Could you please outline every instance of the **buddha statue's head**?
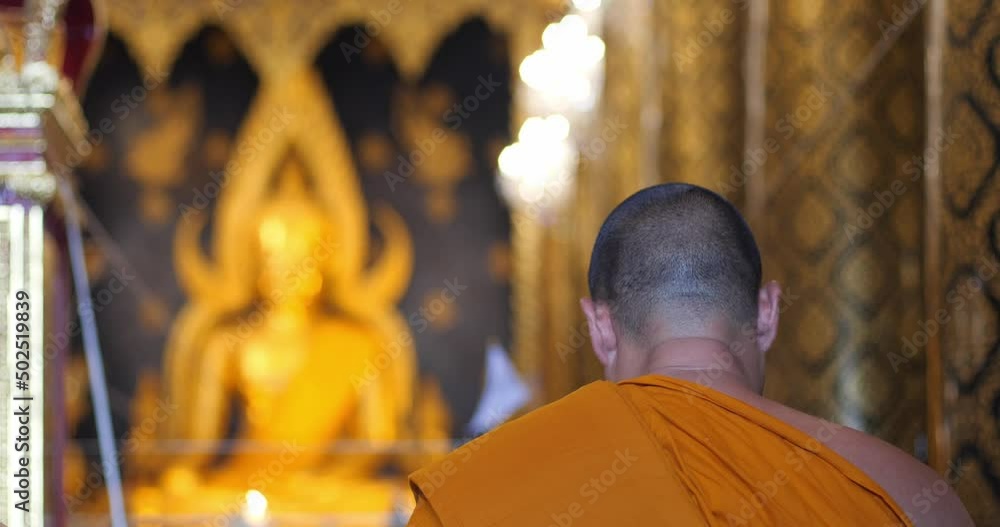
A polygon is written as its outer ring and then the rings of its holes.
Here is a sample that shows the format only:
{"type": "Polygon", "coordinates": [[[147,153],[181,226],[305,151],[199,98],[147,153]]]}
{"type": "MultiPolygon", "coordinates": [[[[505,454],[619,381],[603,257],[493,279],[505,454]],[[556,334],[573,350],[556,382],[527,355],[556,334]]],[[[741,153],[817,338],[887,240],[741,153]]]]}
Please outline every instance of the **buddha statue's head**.
{"type": "Polygon", "coordinates": [[[295,303],[312,305],[318,302],[324,285],[324,269],[330,266],[332,257],[332,234],[328,218],[323,211],[307,194],[301,168],[297,161],[288,161],[282,174],[278,192],[274,199],[263,207],[256,228],[256,239],[259,247],[260,267],[258,278],[258,290],[263,297],[279,304],[295,303]]]}

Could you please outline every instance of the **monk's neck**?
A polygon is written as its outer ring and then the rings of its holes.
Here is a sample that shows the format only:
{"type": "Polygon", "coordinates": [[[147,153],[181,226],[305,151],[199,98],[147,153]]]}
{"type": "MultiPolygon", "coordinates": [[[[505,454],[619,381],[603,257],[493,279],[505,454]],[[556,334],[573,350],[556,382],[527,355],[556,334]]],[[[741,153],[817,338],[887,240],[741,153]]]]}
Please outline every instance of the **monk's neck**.
{"type": "Polygon", "coordinates": [[[660,375],[694,382],[741,399],[756,393],[740,362],[733,354],[726,343],[720,340],[705,338],[679,338],[662,341],[648,351],[648,361],[645,369],[648,374],[660,375]]]}

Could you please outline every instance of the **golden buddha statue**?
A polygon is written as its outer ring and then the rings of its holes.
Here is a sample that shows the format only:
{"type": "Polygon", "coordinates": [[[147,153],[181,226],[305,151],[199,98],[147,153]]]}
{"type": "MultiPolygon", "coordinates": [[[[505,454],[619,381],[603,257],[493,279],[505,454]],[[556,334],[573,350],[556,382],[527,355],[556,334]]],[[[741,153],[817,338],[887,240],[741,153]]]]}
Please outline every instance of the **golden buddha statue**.
{"type": "Polygon", "coordinates": [[[255,148],[235,148],[213,211],[208,247],[203,238],[204,217],[185,204],[175,232],[174,266],[187,301],[173,321],[164,351],[161,404],[138,405],[170,409],[165,420],[153,415],[132,420],[156,424],[156,440],[137,478],[126,482],[126,503],[137,524],[157,524],[166,513],[185,515],[196,526],[243,514],[245,520],[269,517],[281,525],[283,513],[312,513],[323,522],[349,526],[391,525],[393,513],[410,505],[405,472],[447,444],[448,411],[434,383],[416,395],[416,361],[413,336],[397,306],[410,284],[414,250],[404,221],[391,207],[375,206],[370,213],[361,191],[348,144],[320,77],[313,70],[306,70],[261,87],[235,141],[255,148]],[[390,462],[402,466],[397,472],[379,470],[390,462]],[[293,116],[275,127],[275,115],[293,116]]]}
{"type": "MultiPolygon", "coordinates": [[[[385,442],[403,438],[402,427],[408,411],[382,392],[396,388],[384,384],[391,376],[376,376],[373,382],[361,383],[366,367],[376,361],[382,348],[382,335],[370,325],[329,316],[323,304],[323,289],[330,286],[323,277],[321,260],[337,258],[336,244],[323,213],[305,194],[292,173],[285,181],[293,186],[262,211],[255,240],[260,252],[261,270],[257,284],[261,299],[259,323],[251,325],[245,337],[241,337],[237,326],[222,327],[207,339],[206,355],[226,356],[221,360],[230,385],[242,397],[246,418],[241,436],[255,447],[280,451],[286,442],[299,450],[293,459],[282,461],[288,471],[314,467],[326,460],[328,470],[339,474],[364,473],[361,468],[371,469],[372,454],[353,454],[345,459],[331,460],[327,448],[335,439],[385,442]]],[[[246,475],[269,462],[258,453],[235,452],[229,460],[235,475],[245,481],[246,475]]],[[[224,384],[201,382],[198,389],[206,401],[219,401],[224,384]]],[[[219,422],[203,424],[217,430],[219,422]]],[[[413,371],[401,371],[400,375],[413,375],[413,371]]],[[[216,420],[225,412],[215,412],[216,420]]]]}
{"type": "MultiPolygon", "coordinates": [[[[347,254],[367,249],[367,238],[344,234],[345,221],[321,207],[308,185],[303,164],[291,155],[282,164],[275,193],[242,223],[246,252],[236,259],[217,254],[214,264],[201,255],[199,226],[178,226],[176,255],[179,275],[192,294],[192,300],[179,317],[167,348],[165,369],[168,404],[179,408],[166,422],[165,438],[197,450],[177,457],[164,471],[159,487],[200,512],[210,512],[251,490],[263,492],[275,509],[335,511],[338,507],[385,510],[401,491],[402,481],[378,482],[377,471],[391,457],[385,447],[408,438],[416,368],[411,336],[394,305],[408,283],[413,251],[403,221],[389,208],[376,209],[375,219],[383,241],[373,264],[347,254]],[[360,262],[365,267],[350,269],[351,262],[360,262]]],[[[216,222],[216,234],[229,244],[241,232],[220,233],[227,223],[216,222]]],[[[138,499],[148,505],[152,497],[138,499]]]]}

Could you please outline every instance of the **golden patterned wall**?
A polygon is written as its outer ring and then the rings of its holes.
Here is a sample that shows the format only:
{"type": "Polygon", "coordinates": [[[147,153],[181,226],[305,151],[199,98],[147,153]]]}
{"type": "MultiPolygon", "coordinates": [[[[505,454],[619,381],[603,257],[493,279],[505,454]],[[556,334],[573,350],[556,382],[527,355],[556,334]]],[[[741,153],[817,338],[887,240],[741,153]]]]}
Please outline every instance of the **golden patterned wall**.
{"type": "Polygon", "coordinates": [[[893,2],[795,0],[770,3],[766,64],[767,109],[764,139],[756,151],[748,152],[744,172],[750,185],[761,185],[765,200],[748,212],[765,254],[765,279],[777,279],[785,288],[781,331],[769,358],[768,395],[814,414],[869,431],[911,452],[924,429],[923,352],[896,361],[902,353],[902,338],[912,333],[921,316],[920,221],[922,182],[911,165],[923,139],[922,98],[922,35],[919,20],[893,35],[883,36],[879,22],[891,20],[893,2]]]}
{"type": "Polygon", "coordinates": [[[932,165],[941,161],[928,185],[928,234],[927,273],[928,320],[941,313],[941,331],[931,337],[932,362],[941,366],[932,370],[929,385],[936,444],[940,446],[934,465],[955,487],[979,525],[992,524],[1000,511],[1000,444],[998,440],[998,412],[1000,408],[1000,362],[997,358],[1000,294],[996,263],[1000,257],[1000,187],[996,180],[1000,154],[1000,64],[995,60],[1000,38],[1000,7],[990,2],[943,0],[931,3],[935,16],[929,27],[934,38],[929,55],[931,70],[931,115],[939,119],[928,133],[928,148],[932,148],[935,136],[958,134],[951,148],[942,148],[940,156],[927,156],[932,165]]]}

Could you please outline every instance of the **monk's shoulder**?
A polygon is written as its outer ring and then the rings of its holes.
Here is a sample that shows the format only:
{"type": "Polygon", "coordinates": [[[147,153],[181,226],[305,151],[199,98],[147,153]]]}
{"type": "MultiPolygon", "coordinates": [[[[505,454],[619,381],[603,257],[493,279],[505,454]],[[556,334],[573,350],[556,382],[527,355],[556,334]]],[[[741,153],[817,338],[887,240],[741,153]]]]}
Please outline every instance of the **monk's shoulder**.
{"type": "Polygon", "coordinates": [[[950,485],[962,474],[950,469],[944,474],[940,474],[901,449],[877,438],[844,426],[844,432],[833,437],[831,448],[850,461],[880,485],[896,502],[916,526],[973,526],[970,516],[950,485]]]}
{"type": "Polygon", "coordinates": [[[951,487],[951,483],[960,475],[950,471],[943,476],[899,448],[873,436],[843,425],[837,425],[804,413],[789,409],[793,413],[783,416],[792,424],[817,439],[863,472],[889,495],[917,527],[932,526],[963,526],[972,524],[967,512],[951,487]]]}

